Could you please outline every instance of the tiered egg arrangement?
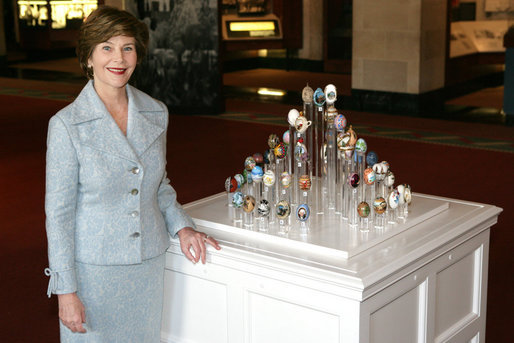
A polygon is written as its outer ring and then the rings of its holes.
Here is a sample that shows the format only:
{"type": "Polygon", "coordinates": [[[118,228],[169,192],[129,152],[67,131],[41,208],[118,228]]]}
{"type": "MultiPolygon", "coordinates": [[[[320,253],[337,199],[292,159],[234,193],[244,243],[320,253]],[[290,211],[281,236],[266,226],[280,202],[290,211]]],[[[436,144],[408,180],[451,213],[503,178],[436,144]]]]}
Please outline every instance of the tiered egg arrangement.
{"type": "Polygon", "coordinates": [[[369,151],[365,140],[359,137],[351,125],[347,125],[347,118],[335,109],[336,91],[334,85],[328,85],[324,92],[319,88],[314,92],[308,85],[303,92],[304,108],[301,112],[293,108],[288,114],[287,119],[290,126],[282,135],[282,142],[277,134],[270,134],[267,141],[268,149],[263,153],[255,153],[244,160],[244,169],[242,173],[226,179],[225,186],[228,196],[228,205],[235,210],[233,216],[235,222],[242,221],[246,227],[257,226],[259,230],[266,231],[271,225],[276,223],[282,233],[286,233],[290,227],[292,213],[296,224],[304,227],[313,213],[324,216],[333,216],[341,218],[341,225],[366,231],[372,228],[380,229],[403,222],[408,216],[408,207],[412,198],[410,185],[405,184],[395,185],[395,177],[387,161],[378,162],[377,154],[373,151],[369,151]],[[314,196],[307,196],[314,191],[314,196]]]}

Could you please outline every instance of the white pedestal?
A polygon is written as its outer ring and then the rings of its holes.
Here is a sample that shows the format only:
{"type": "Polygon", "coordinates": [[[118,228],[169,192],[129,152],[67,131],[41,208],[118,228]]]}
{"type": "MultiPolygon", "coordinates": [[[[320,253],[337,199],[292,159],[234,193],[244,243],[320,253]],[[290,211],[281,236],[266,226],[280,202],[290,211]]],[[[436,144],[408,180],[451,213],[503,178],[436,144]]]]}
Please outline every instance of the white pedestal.
{"type": "Polygon", "coordinates": [[[319,217],[312,221],[309,235],[295,235],[294,225],[288,237],[275,235],[273,229],[266,233],[233,227],[220,209],[226,204],[224,195],[220,194],[184,206],[201,230],[219,240],[223,250],[208,249],[208,263],[194,265],[182,255],[178,241],[173,240],[167,256],[162,334],[162,342],[250,342],[254,343],[293,342],[395,343],[402,342],[484,342],[489,238],[489,228],[496,222],[501,209],[493,206],[418,194],[414,194],[412,207],[406,222],[379,232],[373,229],[368,233],[349,229],[334,217],[319,217]]]}

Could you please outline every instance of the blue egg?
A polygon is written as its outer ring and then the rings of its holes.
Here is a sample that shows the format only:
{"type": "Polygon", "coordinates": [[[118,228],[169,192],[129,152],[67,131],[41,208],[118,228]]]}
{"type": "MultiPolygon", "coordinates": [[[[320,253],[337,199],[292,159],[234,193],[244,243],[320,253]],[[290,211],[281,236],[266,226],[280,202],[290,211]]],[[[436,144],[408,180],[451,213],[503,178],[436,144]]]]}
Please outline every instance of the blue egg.
{"type": "Polygon", "coordinates": [[[252,173],[251,171],[253,181],[258,182],[259,182],[262,180],[263,174],[263,170],[260,166],[256,166],[252,169],[252,173]]]}
{"type": "Polygon", "coordinates": [[[313,100],[316,105],[321,107],[322,106],[324,105],[326,100],[324,91],[320,88],[317,88],[313,96],[313,100]]]}
{"type": "Polygon", "coordinates": [[[378,158],[377,154],[373,151],[369,151],[367,154],[366,159],[367,164],[370,166],[372,166],[378,162],[378,158]]]}
{"type": "Polygon", "coordinates": [[[308,205],[306,204],[301,204],[300,206],[299,204],[297,211],[296,210],[297,219],[302,222],[303,222],[307,221],[310,215],[310,210],[308,205]]]}
{"type": "Polygon", "coordinates": [[[235,192],[233,195],[232,202],[234,206],[234,207],[238,208],[242,207],[244,200],[243,193],[241,192],[235,192]]]}

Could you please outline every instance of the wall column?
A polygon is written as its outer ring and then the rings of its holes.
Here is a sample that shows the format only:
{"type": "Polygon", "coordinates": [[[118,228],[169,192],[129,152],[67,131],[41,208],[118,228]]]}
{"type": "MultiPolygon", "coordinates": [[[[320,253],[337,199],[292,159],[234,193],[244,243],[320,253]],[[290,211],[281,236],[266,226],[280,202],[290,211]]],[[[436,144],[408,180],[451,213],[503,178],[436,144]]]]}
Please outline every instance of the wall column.
{"type": "Polygon", "coordinates": [[[445,79],[447,7],[447,0],[360,0],[353,2],[353,37],[352,60],[352,96],[358,109],[366,110],[385,110],[402,113],[419,113],[436,105],[443,106],[442,90],[445,79]]]}

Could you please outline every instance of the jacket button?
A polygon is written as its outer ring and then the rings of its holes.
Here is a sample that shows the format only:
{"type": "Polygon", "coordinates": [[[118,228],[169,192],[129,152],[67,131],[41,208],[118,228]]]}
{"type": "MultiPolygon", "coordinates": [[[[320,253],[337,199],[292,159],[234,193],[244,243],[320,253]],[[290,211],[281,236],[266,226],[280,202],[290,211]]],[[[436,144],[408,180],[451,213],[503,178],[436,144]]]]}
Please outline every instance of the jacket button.
{"type": "Polygon", "coordinates": [[[136,217],[140,214],[139,213],[138,211],[133,211],[132,213],[131,211],[131,216],[135,218],[136,217]]]}
{"type": "Polygon", "coordinates": [[[133,167],[131,170],[132,173],[135,174],[139,174],[140,169],[137,167],[133,167]]]}
{"type": "Polygon", "coordinates": [[[132,189],[130,193],[135,196],[136,195],[139,193],[138,189],[132,189]]]}
{"type": "Polygon", "coordinates": [[[136,232],[130,235],[132,238],[136,238],[140,237],[140,233],[138,232],[136,232]]]}

